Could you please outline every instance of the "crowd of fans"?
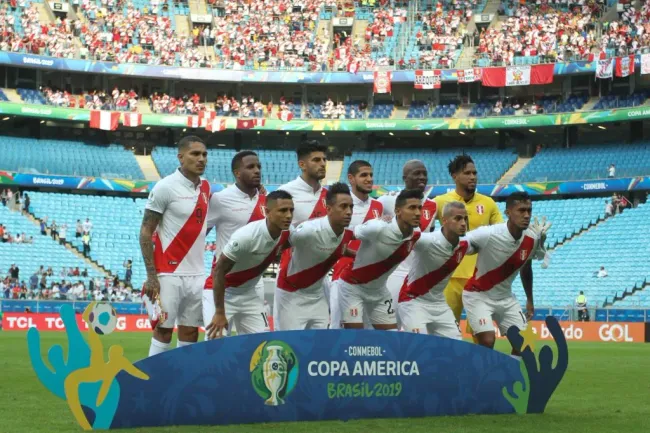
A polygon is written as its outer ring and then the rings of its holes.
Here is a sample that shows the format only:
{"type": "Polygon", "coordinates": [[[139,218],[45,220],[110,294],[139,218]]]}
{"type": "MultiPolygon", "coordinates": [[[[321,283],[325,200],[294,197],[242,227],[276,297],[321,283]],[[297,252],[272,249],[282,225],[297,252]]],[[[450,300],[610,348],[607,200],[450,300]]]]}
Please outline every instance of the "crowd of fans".
{"type": "Polygon", "coordinates": [[[650,46],[650,0],[644,0],[640,9],[635,8],[632,3],[624,4],[623,11],[620,15],[620,20],[611,22],[607,22],[603,24],[603,30],[600,42],[600,46],[601,50],[613,49],[616,55],[636,54],[640,48],[642,48],[650,46]]]}
{"type": "Polygon", "coordinates": [[[47,104],[57,106],[74,108],[76,107],[94,110],[106,110],[129,111],[135,112],[137,110],[138,94],[133,88],[128,91],[115,87],[111,92],[107,92],[99,90],[92,90],[82,95],[74,95],[65,90],[54,88],[47,86],[41,86],[40,91],[47,104]]]}

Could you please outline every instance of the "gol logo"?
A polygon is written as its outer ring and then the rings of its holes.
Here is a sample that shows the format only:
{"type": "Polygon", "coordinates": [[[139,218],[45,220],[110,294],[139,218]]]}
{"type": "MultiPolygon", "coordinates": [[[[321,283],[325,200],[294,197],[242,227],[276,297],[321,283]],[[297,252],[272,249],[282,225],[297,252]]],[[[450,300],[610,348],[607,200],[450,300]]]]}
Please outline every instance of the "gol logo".
{"type": "Polygon", "coordinates": [[[627,325],[613,324],[614,325],[607,324],[603,324],[599,329],[599,336],[602,341],[609,341],[620,342],[622,341],[629,342],[633,341],[633,338],[629,336],[628,327],[627,325]]]}

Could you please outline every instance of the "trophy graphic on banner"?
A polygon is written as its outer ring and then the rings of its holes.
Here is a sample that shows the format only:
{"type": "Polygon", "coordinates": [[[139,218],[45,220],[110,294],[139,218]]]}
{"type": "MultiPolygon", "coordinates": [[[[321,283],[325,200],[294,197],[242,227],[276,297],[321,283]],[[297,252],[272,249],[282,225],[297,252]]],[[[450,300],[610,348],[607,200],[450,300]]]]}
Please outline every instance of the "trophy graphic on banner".
{"type": "Polygon", "coordinates": [[[266,348],[268,352],[268,356],[263,365],[263,372],[264,382],[271,395],[265,402],[266,405],[275,406],[284,404],[283,400],[279,398],[280,391],[284,389],[287,381],[287,364],[282,355],[283,349],[281,346],[274,345],[266,348]]]}

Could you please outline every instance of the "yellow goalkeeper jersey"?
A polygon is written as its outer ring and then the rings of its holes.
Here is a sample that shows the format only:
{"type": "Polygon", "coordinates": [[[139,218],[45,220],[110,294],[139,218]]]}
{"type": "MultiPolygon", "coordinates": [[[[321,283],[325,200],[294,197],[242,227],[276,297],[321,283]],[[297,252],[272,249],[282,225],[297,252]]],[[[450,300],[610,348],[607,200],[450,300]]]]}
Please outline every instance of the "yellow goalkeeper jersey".
{"type": "MultiPolygon", "coordinates": [[[[479,227],[484,226],[491,225],[503,222],[503,218],[496,203],[491,197],[480,194],[477,191],[470,200],[466,202],[455,190],[439,196],[434,199],[437,204],[437,219],[441,222],[444,206],[451,201],[458,201],[465,204],[467,210],[469,222],[469,226],[468,230],[473,230],[479,227]]],[[[468,279],[472,277],[476,263],[476,255],[467,255],[462,261],[453,274],[452,278],[459,278],[468,279]]]]}

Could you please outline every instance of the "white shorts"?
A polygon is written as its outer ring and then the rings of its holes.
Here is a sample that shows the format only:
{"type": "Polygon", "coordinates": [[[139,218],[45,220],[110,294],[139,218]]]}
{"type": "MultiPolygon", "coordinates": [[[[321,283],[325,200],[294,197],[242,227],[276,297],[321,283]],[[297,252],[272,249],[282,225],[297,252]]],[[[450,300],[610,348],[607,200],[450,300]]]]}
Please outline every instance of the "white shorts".
{"type": "Polygon", "coordinates": [[[493,321],[496,322],[502,335],[506,335],[508,329],[512,326],[516,326],[523,331],[528,323],[519,303],[514,294],[509,297],[497,300],[491,299],[486,292],[475,292],[463,291],[463,302],[467,316],[468,321],[473,330],[474,335],[484,332],[494,331],[493,321]]]}
{"type": "Polygon", "coordinates": [[[397,324],[399,329],[403,329],[403,323],[401,319],[399,310],[398,305],[399,294],[400,292],[407,274],[405,274],[401,271],[395,270],[389,277],[386,282],[386,287],[391,295],[392,307],[395,311],[397,324]]]}
{"type": "MultiPolygon", "coordinates": [[[[311,329],[327,329],[329,322],[329,312],[328,301],[325,295],[324,288],[317,293],[306,293],[300,290],[293,292],[289,292],[276,287],[274,299],[274,329],[278,331],[300,330],[311,329]]],[[[324,279],[324,285],[327,284],[324,279]]]]}
{"type": "Polygon", "coordinates": [[[398,303],[398,311],[401,318],[404,331],[416,333],[427,334],[460,340],[463,338],[458,324],[451,309],[447,304],[444,299],[439,302],[424,301],[417,298],[409,301],[398,303]]]}
{"type": "MultiPolygon", "coordinates": [[[[261,279],[254,289],[241,291],[237,288],[226,288],[225,300],[226,316],[229,323],[227,335],[231,335],[233,330],[239,335],[258,333],[269,331],[268,319],[264,311],[263,300],[259,298],[260,285],[263,294],[263,283],[261,279]]],[[[205,328],[211,322],[216,310],[215,307],[213,290],[203,290],[203,318],[205,328]]]]}
{"type": "MultiPolygon", "coordinates": [[[[340,305],[339,289],[339,285],[342,280],[341,279],[331,282],[330,291],[330,303],[329,301],[330,309],[330,329],[342,329],[342,321],[340,305]]],[[[366,311],[364,311],[363,316],[364,329],[374,329],[371,324],[366,311]]]]}
{"type": "Polygon", "coordinates": [[[205,279],[204,275],[190,276],[161,275],[158,277],[160,284],[160,300],[163,311],[167,313],[167,319],[158,326],[165,328],[174,328],[175,325],[193,327],[199,327],[202,323],[202,298],[203,286],[205,279]]]}
{"type": "Polygon", "coordinates": [[[373,325],[387,325],[396,324],[395,310],[392,306],[392,299],[386,287],[368,290],[356,285],[351,285],[341,280],[339,287],[339,301],[343,323],[363,323],[363,315],[367,314],[370,321],[373,325]]]}

